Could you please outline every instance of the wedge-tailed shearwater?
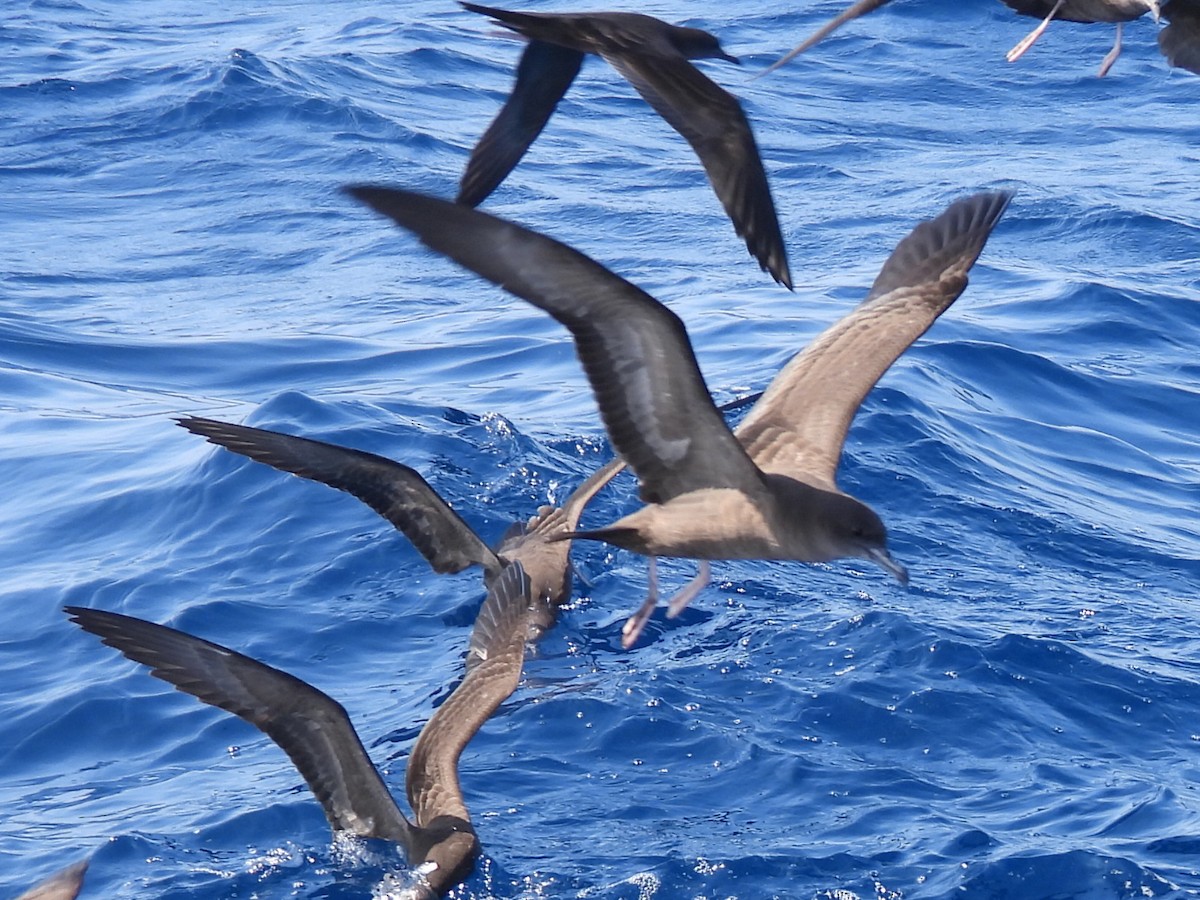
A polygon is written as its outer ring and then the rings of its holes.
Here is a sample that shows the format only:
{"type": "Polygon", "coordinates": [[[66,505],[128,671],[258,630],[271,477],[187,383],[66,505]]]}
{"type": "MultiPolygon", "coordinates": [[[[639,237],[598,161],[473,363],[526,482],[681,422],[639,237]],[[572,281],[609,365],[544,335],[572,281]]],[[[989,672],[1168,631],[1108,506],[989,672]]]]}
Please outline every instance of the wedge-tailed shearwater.
{"type": "Polygon", "coordinates": [[[482,566],[487,587],[510,561],[519,561],[530,579],[537,612],[532,625],[543,632],[555,623],[558,607],[570,597],[569,542],[552,539],[573,531],[587,502],[625,466],[618,458],[599,468],[575,489],[561,508],[544,505],[525,523],[519,522],[510,527],[493,551],[415,469],[378,455],[307,438],[200,417],[178,418],[178,424],[218,445],[253,460],[341,490],[361,500],[401,531],[439,574],[456,573],[472,565],[482,566]]]}
{"type": "Polygon", "coordinates": [[[787,256],[769,186],[752,130],[739,101],[692,65],[689,60],[711,58],[739,62],[724,51],[714,35],[699,29],[677,26],[643,14],[615,12],[581,13],[516,13],[464,1],[465,9],[486,15],[528,39],[511,96],[473,150],[461,182],[457,202],[474,207],[483,201],[505,178],[536,139],[577,74],[587,53],[605,58],[694,149],[737,232],[761,267],[790,290],[792,285],[787,256]]]}
{"type": "Polygon", "coordinates": [[[1106,75],[1120,54],[1124,23],[1139,18],[1150,11],[1157,22],[1160,16],[1159,0],[1001,0],[1019,14],[1043,19],[1041,23],[1007,53],[1006,58],[1011,63],[1022,56],[1040,36],[1054,19],[1085,23],[1116,23],[1116,33],[1113,47],[1104,58],[1097,73],[1100,78],[1106,75]]]}
{"type": "Polygon", "coordinates": [[[68,866],[42,881],[18,897],[17,900],[75,900],[81,889],[83,880],[89,865],[88,860],[85,859],[68,866]]]}
{"type": "Polygon", "coordinates": [[[523,665],[531,592],[529,580],[518,562],[500,572],[474,625],[467,675],[424,726],[407,763],[406,790],[414,821],[403,814],[371,761],[343,706],[321,691],[298,678],[222,646],[167,627],[112,612],[69,606],[64,609],[74,622],[132,660],[152,667],[151,674],[204,701],[233,713],[266,733],[291,759],[321,805],[333,831],[396,842],[405,848],[408,861],[425,879],[418,889],[422,898],[437,898],[470,875],[480,847],[459,784],[457,765],[462,750],[488,718],[517,687],[523,665]]]}
{"type": "MultiPolygon", "coordinates": [[[[1006,60],[1013,62],[1020,58],[1042,34],[1053,19],[1083,23],[1116,23],[1117,28],[1114,45],[1104,59],[1098,71],[1098,76],[1105,76],[1120,54],[1124,23],[1138,18],[1149,12],[1158,20],[1160,16],[1159,0],[1000,0],[1020,15],[1044,19],[1041,23],[1006,54],[1006,60]]],[[[810,48],[845,23],[886,5],[891,0],[858,0],[802,43],[767,68],[762,74],[772,71],[810,48]]],[[[1169,52],[1161,35],[1159,43],[1170,65],[1197,70],[1186,62],[1187,53],[1169,52]]],[[[1188,17],[1187,7],[1195,0],[1171,0],[1177,4],[1175,14],[1182,20],[1188,17]]],[[[1195,44],[1194,31],[1190,40],[1186,27],[1175,31],[1175,38],[1182,45],[1195,44]]],[[[1200,54],[1200,47],[1196,47],[1191,54],[1200,54]]],[[[1169,44],[1173,39],[1167,36],[1166,40],[1169,44]]]]}
{"type": "Polygon", "coordinates": [[[645,506],[607,527],[562,536],[601,540],[650,556],[650,594],[625,626],[625,645],[634,641],[656,604],[655,556],[701,559],[699,574],[672,599],[668,613],[676,615],[709,580],[708,559],[762,558],[817,562],[856,556],[876,562],[903,582],[907,571],[888,554],[886,529],[874,510],[839,490],[834,479],[847,429],[864,396],[897,358],[966,288],[967,274],[1009,202],[1009,192],[984,193],[957,201],[936,218],[918,225],[892,252],[862,304],[819,336],[782,369],[733,435],[713,404],[681,320],[657,300],[576,251],[552,239],[492,216],[417,193],[362,185],[347,191],[416,235],[426,245],[554,316],[570,330],[612,443],[637,476],[645,506]]]}

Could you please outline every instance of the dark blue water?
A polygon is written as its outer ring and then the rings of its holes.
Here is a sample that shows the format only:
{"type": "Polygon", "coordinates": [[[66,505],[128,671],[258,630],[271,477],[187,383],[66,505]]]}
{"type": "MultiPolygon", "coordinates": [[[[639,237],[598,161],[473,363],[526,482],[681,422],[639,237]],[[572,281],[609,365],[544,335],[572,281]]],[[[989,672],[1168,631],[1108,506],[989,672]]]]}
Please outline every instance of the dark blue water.
{"type": "MultiPolygon", "coordinates": [[[[748,66],[703,65],[745,102],[767,163],[799,290],[789,295],[758,271],[725,219],[689,149],[607,65],[590,63],[541,140],[486,207],[574,244],[665,301],[685,319],[717,399],[761,388],[792,353],[861,298],[892,246],[911,226],[965,193],[1005,186],[1019,191],[960,300],[869,396],[850,434],[840,482],[882,513],[913,586],[852,564],[715,563],[715,582],[679,620],[655,619],[638,648],[619,649],[620,626],[645,589],[645,560],[596,545],[576,548],[587,585],[527,666],[525,683],[463,754],[462,779],[486,855],[456,898],[1129,898],[1195,895],[1200,879],[1200,79],[1165,67],[1149,17],[1128,27],[1124,54],[1107,80],[1092,77],[1113,29],[1059,24],[1017,65],[1002,56],[1032,25],[998,3],[898,2],[766,79],[746,81],[841,4],[645,3],[642,11],[712,29],[748,66]]],[[[171,423],[191,413],[293,431],[385,454],[419,468],[488,538],[569,490],[610,452],[566,333],[548,317],[463,273],[337,193],[344,182],[381,181],[447,195],[507,89],[519,47],[452,3],[9,0],[0,21],[0,689],[0,894],[11,897],[50,871],[90,853],[86,898],[383,897],[403,862],[391,847],[332,843],[322,813],[280,751],[250,726],[174,691],[66,622],[63,603],[109,608],[181,627],[289,670],[342,700],[398,796],[411,743],[457,677],[481,589],[476,573],[437,578],[401,536],[352,499],[218,451],[171,423]]],[[[596,501],[586,521],[604,524],[634,504],[629,477],[596,501]]],[[[665,564],[668,589],[692,575],[691,562],[665,564]]]]}

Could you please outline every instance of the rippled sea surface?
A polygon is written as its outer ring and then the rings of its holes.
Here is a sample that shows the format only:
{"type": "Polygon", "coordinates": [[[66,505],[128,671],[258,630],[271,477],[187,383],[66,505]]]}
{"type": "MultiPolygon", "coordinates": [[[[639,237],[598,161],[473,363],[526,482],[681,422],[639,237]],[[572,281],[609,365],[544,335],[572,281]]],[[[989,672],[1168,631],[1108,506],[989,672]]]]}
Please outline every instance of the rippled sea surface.
{"type": "MultiPolygon", "coordinates": [[[[959,195],[1002,187],[1018,191],[959,301],[887,374],[854,420],[839,479],[880,512],[913,579],[908,590],[857,564],[714,563],[714,584],[677,620],[656,617],[636,649],[620,649],[620,626],[646,589],[645,559],[599,545],[577,546],[577,598],[528,663],[523,685],[465,751],[460,772],[485,855],[455,898],[1097,898],[1195,895],[1200,878],[1200,78],[1166,68],[1149,17],[1127,27],[1125,51],[1108,79],[1093,77],[1113,28],[1058,24],[1016,65],[1003,53],[1034,25],[998,3],[909,0],[866,18],[767,79],[747,80],[841,5],[657,0],[640,11],[714,31],[747,65],[699,64],[741,99],[755,126],[793,261],[794,295],[761,274],[733,233],[689,148],[608,65],[591,60],[534,149],[484,207],[576,246],[659,298],[685,319],[713,394],[722,401],[765,386],[784,360],[861,298],[896,241],[959,195]]],[[[353,499],[217,450],[171,422],[190,413],[290,431],[381,453],[416,467],[488,538],[567,492],[611,452],[566,332],[546,315],[466,274],[338,193],[346,182],[383,182],[452,197],[469,151],[507,94],[520,46],[448,0],[239,2],[7,0],[0,24],[0,800],[0,895],[13,896],[54,869],[91,855],[85,898],[377,898],[404,863],[392,847],[332,842],[322,812],[282,753],[253,727],[174,691],[66,621],[63,604],[104,607],[183,628],[297,674],[343,702],[397,797],[415,735],[456,681],[481,590],[477,572],[438,578],[401,535],[353,499]]],[[[637,503],[628,475],[591,506],[584,523],[605,524],[637,503]]],[[[666,590],[691,577],[694,563],[665,561],[666,590]]],[[[523,7],[586,10],[591,0],[523,7]]]]}

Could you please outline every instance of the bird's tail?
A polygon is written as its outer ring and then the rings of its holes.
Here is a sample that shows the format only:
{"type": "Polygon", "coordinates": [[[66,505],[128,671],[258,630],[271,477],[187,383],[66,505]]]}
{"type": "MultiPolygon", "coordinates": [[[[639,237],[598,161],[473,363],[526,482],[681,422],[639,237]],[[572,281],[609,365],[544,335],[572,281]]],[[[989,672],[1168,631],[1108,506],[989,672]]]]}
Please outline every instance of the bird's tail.
{"type": "Polygon", "coordinates": [[[546,538],[550,541],[575,540],[592,540],[605,542],[626,549],[635,549],[640,543],[638,529],[630,527],[608,527],[594,530],[562,532],[546,538]]]}
{"type": "Polygon", "coordinates": [[[536,36],[532,32],[536,30],[541,21],[539,17],[534,15],[490,7],[460,0],[460,5],[469,11],[475,12],[492,18],[505,27],[520,34],[530,37],[536,36]]]}

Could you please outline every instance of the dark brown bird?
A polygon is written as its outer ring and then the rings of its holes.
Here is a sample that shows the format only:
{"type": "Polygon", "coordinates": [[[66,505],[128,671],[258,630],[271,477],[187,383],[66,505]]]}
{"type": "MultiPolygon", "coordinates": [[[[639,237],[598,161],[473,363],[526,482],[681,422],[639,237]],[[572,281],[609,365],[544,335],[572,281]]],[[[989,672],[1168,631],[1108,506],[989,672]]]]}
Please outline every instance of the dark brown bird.
{"type": "Polygon", "coordinates": [[[258,462],[342,490],[365,503],[401,531],[439,574],[456,573],[474,564],[483,567],[485,585],[490,586],[508,562],[520,562],[530,580],[537,611],[533,625],[542,632],[553,625],[560,605],[570,598],[569,542],[554,539],[573,531],[587,502],[625,466],[617,459],[595,471],[568,498],[561,508],[543,505],[527,523],[514,523],[494,552],[413,468],[371,453],[273,431],[197,417],[178,418],[178,424],[213,443],[258,462]]]}
{"type": "Polygon", "coordinates": [[[87,860],[82,860],[63,869],[36,885],[28,891],[19,896],[16,900],[75,900],[79,893],[89,864],[87,860]]]}
{"type": "Polygon", "coordinates": [[[523,665],[532,586],[519,562],[506,566],[496,579],[473,628],[468,674],[424,726],[407,762],[406,792],[415,818],[411,821],[403,814],[371,761],[343,706],[326,694],[298,678],[219,645],[164,626],[112,612],[66,606],[71,620],[132,660],[152,667],[151,674],[211,705],[231,712],[263,731],[289,756],[321,805],[333,831],[396,842],[405,848],[409,864],[418,869],[423,880],[415,889],[422,900],[440,897],[471,874],[480,847],[458,781],[458,759],[469,740],[518,685],[523,665]]]}
{"type": "Polygon", "coordinates": [[[650,591],[645,605],[626,623],[625,645],[634,641],[656,603],[655,556],[675,556],[701,559],[700,574],[672,599],[669,614],[677,614],[708,581],[708,559],[790,559],[814,562],[851,556],[872,560],[905,582],[907,572],[888,554],[886,529],[876,512],[837,488],[835,474],[848,427],[864,396],[890,366],[966,288],[967,274],[1011,199],[1007,192],[981,194],[955,202],[937,218],[919,225],[895,247],[861,306],[823,333],[783,368],[734,435],[712,402],[682,321],[658,301],[570,247],[504,220],[412,192],[365,186],[348,188],[351,194],[417,235],[423,243],[554,316],[570,330],[614,447],[637,475],[646,506],[606,527],[563,536],[601,540],[650,556],[650,591]]]}
{"type": "Polygon", "coordinates": [[[709,58],[740,62],[723,50],[717,38],[704,30],[676,26],[642,14],[610,12],[571,14],[514,12],[463,2],[465,9],[486,15],[528,39],[512,93],[471,154],[456,202],[475,207],[506,178],[540,133],[577,74],[587,53],[607,60],[694,149],[737,232],[762,268],[790,290],[792,281],[775,208],[754,136],[740,103],[691,64],[690,60],[709,58]]]}

